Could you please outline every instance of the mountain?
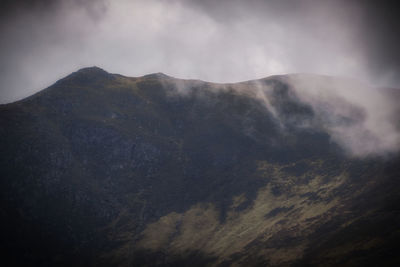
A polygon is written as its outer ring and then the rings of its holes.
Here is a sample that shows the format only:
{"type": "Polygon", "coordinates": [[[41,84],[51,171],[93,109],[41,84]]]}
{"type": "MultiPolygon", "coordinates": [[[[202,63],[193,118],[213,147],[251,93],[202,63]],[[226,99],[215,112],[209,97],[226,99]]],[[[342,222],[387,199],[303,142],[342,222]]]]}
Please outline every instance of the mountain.
{"type": "MultiPolygon", "coordinates": [[[[369,118],[367,110],[337,97],[320,104],[309,101],[293,86],[302,79],[312,79],[306,75],[285,75],[233,84],[217,84],[194,80],[180,80],[158,73],[135,78],[112,74],[95,67],[80,70],[60,80],[48,88],[21,101],[0,106],[0,189],[1,249],[3,266],[339,266],[398,266],[400,262],[397,249],[400,233],[399,193],[400,155],[396,150],[372,154],[382,148],[390,148],[388,141],[393,134],[385,136],[390,126],[370,128],[369,118]],[[358,142],[346,143],[348,135],[358,142]]],[[[335,78],[320,77],[320,83],[333,84],[335,78]]]]}

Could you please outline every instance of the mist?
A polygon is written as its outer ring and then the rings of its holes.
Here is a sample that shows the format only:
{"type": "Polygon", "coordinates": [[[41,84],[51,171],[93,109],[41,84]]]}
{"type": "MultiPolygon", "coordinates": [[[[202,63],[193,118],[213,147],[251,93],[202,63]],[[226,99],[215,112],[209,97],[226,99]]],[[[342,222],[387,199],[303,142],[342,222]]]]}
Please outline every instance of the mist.
{"type": "MultiPolygon", "coordinates": [[[[337,144],[351,157],[373,157],[378,156],[388,157],[400,151],[400,119],[398,115],[399,109],[400,91],[395,89],[389,90],[382,88],[375,88],[354,79],[320,75],[299,73],[301,74],[294,74],[273,76],[266,79],[234,84],[230,87],[238,92],[257,99],[261,101],[280,125],[282,131],[286,131],[286,124],[311,131],[319,130],[327,133],[333,142],[337,144]],[[301,114],[297,114],[288,120],[280,116],[279,109],[279,103],[270,103],[273,98],[275,86],[288,86],[288,98],[292,101],[310,107],[312,111],[312,116],[301,114]],[[267,81],[279,81],[277,85],[267,81]]],[[[220,88],[224,90],[224,85],[220,88]]]]}
{"type": "MultiPolygon", "coordinates": [[[[374,87],[381,86],[398,88],[400,69],[396,35],[399,24],[391,10],[391,2],[378,6],[372,1],[314,1],[310,0],[290,1],[269,1],[253,0],[247,1],[137,0],[133,1],[123,0],[59,1],[34,0],[30,1],[6,1],[1,14],[0,43],[0,103],[7,103],[21,99],[49,86],[59,79],[80,68],[96,65],[110,72],[131,76],[140,76],[151,73],[162,72],[173,77],[223,83],[231,83],[290,73],[308,73],[341,77],[336,79],[311,75],[290,75],[287,81],[303,101],[311,105],[318,115],[317,120],[331,136],[333,140],[349,150],[354,155],[380,154],[395,151],[399,146],[399,133],[392,120],[397,121],[396,109],[398,105],[374,87]]],[[[263,100],[273,113],[273,108],[264,96],[263,100]]]]}
{"type": "Polygon", "coordinates": [[[156,72],[163,72],[173,77],[199,79],[214,82],[236,82],[280,74],[301,72],[351,77],[373,85],[397,86],[397,70],[392,61],[385,65],[385,57],[380,55],[376,43],[383,41],[385,36],[379,35],[380,40],[372,42],[375,32],[385,25],[366,33],[365,28],[371,28],[366,17],[371,8],[363,1],[263,1],[259,0],[243,1],[140,0],[128,1],[93,0],[89,1],[71,0],[46,1],[42,0],[21,1],[7,1],[1,15],[0,36],[2,40],[0,47],[1,66],[0,71],[0,103],[11,102],[28,96],[50,85],[62,77],[80,68],[96,65],[110,72],[131,76],[139,76],[156,72]]]}
{"type": "Polygon", "coordinates": [[[397,104],[392,103],[386,91],[371,87],[367,85],[351,79],[343,79],[324,76],[299,74],[286,77],[287,81],[294,90],[301,101],[308,104],[313,108],[315,115],[314,121],[317,126],[321,127],[331,136],[332,140],[342,146],[350,155],[359,157],[372,156],[383,156],[400,151],[400,132],[395,123],[390,119],[397,115],[397,104]]]}

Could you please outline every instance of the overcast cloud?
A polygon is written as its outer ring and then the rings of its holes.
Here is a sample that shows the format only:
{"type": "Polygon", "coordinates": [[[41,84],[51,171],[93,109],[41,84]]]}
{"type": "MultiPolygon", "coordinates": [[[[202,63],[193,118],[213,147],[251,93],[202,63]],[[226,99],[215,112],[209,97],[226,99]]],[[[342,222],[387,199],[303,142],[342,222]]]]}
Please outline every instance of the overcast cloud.
{"type": "Polygon", "coordinates": [[[398,87],[399,77],[398,24],[391,0],[384,5],[371,1],[336,1],[304,0],[290,1],[234,0],[230,1],[160,0],[93,0],[89,1],[77,0],[32,0],[28,1],[4,1],[1,13],[0,40],[0,104],[20,99],[48,86],[60,78],[80,68],[96,65],[110,72],[134,77],[154,72],[162,72],[178,78],[193,78],[216,82],[234,82],[264,77],[275,74],[294,73],[312,73],[351,77],[373,85],[398,87]]]}

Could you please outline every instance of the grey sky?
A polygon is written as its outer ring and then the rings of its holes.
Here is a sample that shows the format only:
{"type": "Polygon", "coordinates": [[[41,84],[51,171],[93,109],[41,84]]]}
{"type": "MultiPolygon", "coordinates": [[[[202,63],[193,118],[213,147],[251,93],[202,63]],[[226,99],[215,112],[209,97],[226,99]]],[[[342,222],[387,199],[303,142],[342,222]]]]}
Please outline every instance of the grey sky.
{"type": "Polygon", "coordinates": [[[278,74],[303,72],[353,77],[371,84],[398,87],[399,80],[398,23],[389,0],[384,7],[372,1],[338,1],[311,0],[265,1],[259,0],[233,1],[157,0],[68,0],[37,0],[21,1],[5,1],[1,12],[0,41],[0,104],[20,99],[48,86],[60,78],[82,67],[97,65],[110,72],[133,76],[138,76],[154,72],[162,72],[178,78],[193,78],[219,82],[233,82],[258,78],[278,74]]]}

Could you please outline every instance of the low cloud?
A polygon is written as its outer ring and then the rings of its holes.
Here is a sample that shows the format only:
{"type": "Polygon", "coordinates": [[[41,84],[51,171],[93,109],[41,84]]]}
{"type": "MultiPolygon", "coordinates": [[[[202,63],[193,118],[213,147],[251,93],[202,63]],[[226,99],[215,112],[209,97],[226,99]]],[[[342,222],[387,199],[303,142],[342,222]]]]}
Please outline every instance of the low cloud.
{"type": "Polygon", "coordinates": [[[45,0],[19,1],[8,1],[3,12],[0,29],[1,44],[0,49],[0,102],[5,103],[20,99],[48,86],[60,78],[82,67],[97,65],[111,72],[134,77],[156,72],[163,72],[175,77],[199,79],[215,82],[235,82],[286,73],[303,72],[352,77],[369,82],[389,80],[392,72],[384,72],[385,68],[380,69],[379,77],[371,75],[370,64],[365,45],[373,42],[365,40],[363,5],[355,1],[319,1],[301,0],[297,1],[255,0],[244,1],[142,0],[89,0],[63,0],[53,1],[45,0]]]}
{"type": "MultiPolygon", "coordinates": [[[[5,1],[0,18],[0,103],[8,103],[28,96],[50,85],[64,76],[83,67],[96,65],[110,72],[131,76],[139,76],[160,71],[177,78],[198,79],[214,82],[235,82],[255,79],[277,74],[296,73],[312,73],[354,78],[367,84],[397,87],[400,75],[398,40],[396,15],[389,4],[375,4],[370,1],[323,1],[301,0],[297,1],[255,0],[244,1],[144,0],[92,0],[88,1],[76,0],[28,0],[5,1]]],[[[288,80],[302,100],[312,105],[319,115],[319,120],[335,141],[350,149],[354,155],[365,155],[382,151],[389,152],[399,148],[399,134],[393,121],[398,121],[398,115],[393,111],[399,104],[395,101],[390,105],[384,95],[379,91],[349,80],[341,82],[315,76],[294,76],[288,80]]],[[[267,98],[265,102],[273,110],[267,98]]]]}
{"type": "MultiPolygon", "coordinates": [[[[201,81],[176,79],[163,77],[160,81],[170,96],[191,96],[194,88],[201,88],[205,91],[209,90],[215,92],[232,90],[240,94],[260,100],[276,120],[283,132],[287,130],[291,131],[291,126],[307,130],[320,130],[329,134],[331,140],[339,145],[351,156],[361,157],[376,156],[387,156],[400,151],[400,118],[398,117],[400,96],[400,90],[379,88],[372,87],[353,79],[311,74],[291,74],[273,76],[265,79],[229,84],[205,83],[201,81]]],[[[214,100],[205,97],[206,102],[214,100]]]]}
{"type": "Polygon", "coordinates": [[[287,81],[295,91],[297,96],[304,102],[310,104],[315,112],[317,123],[331,135],[332,139],[353,155],[359,156],[382,155],[399,151],[400,145],[400,132],[391,119],[396,113],[397,106],[389,99],[385,91],[370,87],[357,81],[350,79],[332,78],[334,77],[299,74],[286,77],[287,81]]]}

